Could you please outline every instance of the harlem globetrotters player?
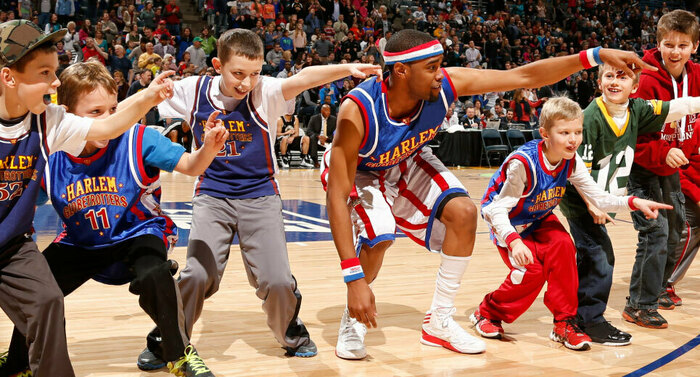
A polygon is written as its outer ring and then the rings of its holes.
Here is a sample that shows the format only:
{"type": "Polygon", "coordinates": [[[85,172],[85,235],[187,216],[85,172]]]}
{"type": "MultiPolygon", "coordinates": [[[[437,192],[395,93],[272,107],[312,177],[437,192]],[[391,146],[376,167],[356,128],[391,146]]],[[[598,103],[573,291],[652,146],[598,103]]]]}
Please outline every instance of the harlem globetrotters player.
{"type": "Polygon", "coordinates": [[[421,342],[433,346],[440,346],[462,353],[477,353],[485,351],[485,343],[467,333],[452,317],[455,312],[454,300],[473,250],[478,211],[462,185],[424,145],[434,137],[450,105],[458,96],[526,87],[537,87],[555,82],[581,69],[605,62],[628,72],[647,66],[634,53],[605,49],[590,49],[577,55],[544,60],[508,71],[441,68],[443,49],[439,42],[427,34],[413,30],[404,30],[391,37],[383,55],[389,70],[384,81],[367,80],[351,91],[341,104],[333,147],[325,154],[321,178],[328,192],[327,201],[331,228],[347,287],[347,310],[343,313],[336,350],[337,356],[347,359],[360,359],[366,356],[364,338],[368,326],[376,327],[377,310],[369,284],[376,278],[385,252],[394,240],[396,226],[422,247],[440,254],[441,260],[432,304],[425,317],[421,342]]]}

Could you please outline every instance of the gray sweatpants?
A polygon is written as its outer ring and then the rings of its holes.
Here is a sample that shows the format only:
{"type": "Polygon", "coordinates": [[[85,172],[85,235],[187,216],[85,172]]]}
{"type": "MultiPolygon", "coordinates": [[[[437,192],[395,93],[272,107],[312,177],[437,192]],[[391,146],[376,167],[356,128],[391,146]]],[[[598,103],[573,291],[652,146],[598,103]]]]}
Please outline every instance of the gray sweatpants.
{"type": "Polygon", "coordinates": [[[57,284],[45,259],[30,237],[0,249],[0,306],[17,328],[26,338],[29,354],[29,364],[34,376],[54,376],[69,377],[75,375],[68,354],[64,321],[64,310],[63,295],[57,284]]]}
{"type": "Polygon", "coordinates": [[[234,234],[238,234],[242,258],[250,285],[256,289],[256,294],[263,302],[262,307],[268,318],[267,322],[278,342],[286,347],[295,348],[309,342],[308,333],[301,320],[297,317],[301,302],[301,296],[290,270],[282,214],[282,202],[278,195],[247,199],[224,199],[203,195],[193,197],[193,214],[188,246],[186,266],[180,275],[179,286],[183,299],[187,333],[191,337],[193,326],[201,314],[205,299],[213,295],[218,289],[229,258],[230,247],[234,234]]]}

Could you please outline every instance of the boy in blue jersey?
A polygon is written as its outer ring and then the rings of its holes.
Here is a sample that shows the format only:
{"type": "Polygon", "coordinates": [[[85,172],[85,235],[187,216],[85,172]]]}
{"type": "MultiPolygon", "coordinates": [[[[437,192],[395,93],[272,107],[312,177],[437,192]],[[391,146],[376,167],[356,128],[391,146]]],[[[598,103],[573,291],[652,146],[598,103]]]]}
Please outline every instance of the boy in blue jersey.
{"type": "Polygon", "coordinates": [[[500,322],[511,323],[529,308],[547,281],[544,303],[554,315],[554,327],[549,337],[570,349],[585,350],[590,348],[591,338],[579,328],[576,320],[578,279],[576,261],[576,249],[568,233],[553,212],[565,193],[568,180],[588,202],[606,211],[641,210],[648,218],[656,218],[660,209],[670,209],[668,205],[629,196],[615,196],[599,187],[588,172],[584,162],[576,152],[583,139],[583,112],[577,103],[565,97],[549,99],[540,116],[540,132],[542,139],[528,142],[510,155],[492,177],[482,200],[482,216],[486,222],[503,260],[510,270],[504,282],[497,290],[488,294],[470,318],[479,334],[488,338],[499,338],[504,332],[500,322]]]}
{"type": "MultiPolygon", "coordinates": [[[[371,74],[381,75],[380,67],[364,64],[352,64],[308,67],[286,80],[260,76],[263,62],[263,47],[260,38],[253,32],[243,29],[232,29],[222,34],[218,40],[217,57],[211,61],[219,76],[188,77],[175,83],[175,96],[158,108],[161,116],[183,118],[192,126],[196,147],[200,145],[203,122],[213,111],[222,111],[220,118],[231,133],[225,147],[197,182],[193,202],[193,216],[188,248],[186,266],[180,274],[179,285],[183,298],[188,336],[201,313],[205,299],[217,291],[227,263],[233,238],[237,233],[248,278],[260,299],[274,336],[290,356],[310,357],[316,355],[317,349],[298,315],[301,302],[301,295],[289,266],[278,185],[274,176],[277,169],[274,148],[277,120],[293,108],[295,97],[305,90],[352,75],[363,78],[371,74]]],[[[154,355],[152,345],[159,332],[156,328],[149,336],[149,347],[139,356],[139,363],[157,363],[158,355],[154,355]]]]}
{"type": "Polygon", "coordinates": [[[50,103],[50,98],[60,84],[55,74],[59,64],[54,43],[62,38],[66,30],[46,35],[35,25],[25,20],[13,20],[0,25],[0,162],[0,277],[0,306],[28,341],[30,367],[35,376],[73,376],[74,372],[67,352],[64,325],[63,296],[51,274],[46,261],[31,238],[34,208],[47,157],[53,152],[60,151],[77,154],[82,150],[87,140],[107,140],[121,135],[145,114],[144,110],[156,105],[171,93],[173,83],[166,77],[173,72],[159,76],[152,86],[130,99],[119,115],[97,120],[83,118],[67,113],[63,108],[50,103]]]}
{"type": "MultiPolygon", "coordinates": [[[[207,130],[203,147],[191,154],[156,131],[143,125],[136,125],[126,133],[112,140],[89,141],[76,157],[63,151],[51,154],[46,167],[45,184],[51,202],[63,223],[64,230],[43,253],[63,295],[68,295],[92,277],[111,284],[130,283],[129,291],[138,295],[141,307],[163,330],[161,349],[164,359],[180,365],[170,367],[173,373],[184,370],[186,375],[211,376],[196,352],[188,349],[189,341],[185,334],[179,290],[169,271],[171,266],[166,253],[177,237],[177,229],[171,219],[160,211],[160,170],[175,171],[194,176],[202,174],[223,145],[228,133],[221,123],[214,121],[219,112],[213,112],[207,122],[207,130]],[[100,273],[108,269],[110,275],[100,273]],[[194,373],[195,364],[200,373],[194,373]]],[[[117,86],[107,69],[97,61],[72,65],[59,76],[62,84],[58,89],[58,101],[69,113],[95,119],[103,119],[117,111],[117,86]]],[[[26,341],[15,331],[8,362],[18,364],[15,359],[27,355],[20,350],[26,341]]]]}
{"type": "Polygon", "coordinates": [[[428,34],[412,30],[403,30],[393,35],[387,43],[384,53],[385,63],[390,65],[388,78],[380,83],[366,81],[351,91],[341,105],[333,148],[324,158],[325,169],[320,179],[327,184],[327,204],[332,234],[340,258],[347,289],[348,308],[343,314],[336,351],[340,358],[359,359],[366,357],[364,338],[368,326],[376,326],[376,305],[369,285],[378,274],[385,252],[394,240],[396,226],[425,249],[440,253],[441,260],[432,304],[424,319],[421,343],[432,346],[441,346],[462,353],[476,353],[485,351],[485,343],[467,333],[452,317],[455,312],[454,299],[471,256],[476,232],[477,210],[461,183],[425,146],[436,134],[452,102],[460,96],[527,87],[538,87],[554,82],[603,60],[628,72],[633,72],[627,65],[646,66],[634,53],[605,49],[584,50],[578,55],[543,60],[507,71],[440,68],[443,58],[443,47],[428,34]]]}

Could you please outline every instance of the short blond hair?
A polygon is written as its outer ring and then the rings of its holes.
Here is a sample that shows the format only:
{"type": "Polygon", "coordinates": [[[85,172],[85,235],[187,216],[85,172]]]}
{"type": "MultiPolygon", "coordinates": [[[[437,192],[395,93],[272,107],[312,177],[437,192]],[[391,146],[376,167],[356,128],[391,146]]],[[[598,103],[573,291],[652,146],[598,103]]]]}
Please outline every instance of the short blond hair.
{"type": "Polygon", "coordinates": [[[555,121],[560,120],[571,120],[578,119],[583,117],[583,111],[578,103],[566,97],[561,96],[559,97],[553,97],[547,100],[542,109],[540,115],[540,126],[548,130],[552,127],[555,121]]]}
{"type": "Polygon", "coordinates": [[[72,65],[62,72],[59,78],[61,84],[57,90],[57,98],[58,104],[66,106],[69,112],[74,110],[81,97],[85,96],[100,87],[112,94],[117,94],[118,90],[115,81],[103,64],[97,61],[89,61],[72,65]]]}

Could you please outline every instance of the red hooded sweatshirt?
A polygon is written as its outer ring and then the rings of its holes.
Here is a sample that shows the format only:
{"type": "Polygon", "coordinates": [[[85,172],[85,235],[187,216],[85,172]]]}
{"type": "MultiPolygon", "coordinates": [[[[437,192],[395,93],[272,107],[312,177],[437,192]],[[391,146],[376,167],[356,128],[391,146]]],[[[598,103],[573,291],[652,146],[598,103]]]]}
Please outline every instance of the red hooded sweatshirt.
{"type": "Polygon", "coordinates": [[[695,203],[700,203],[700,123],[696,124],[692,138],[684,143],[684,147],[692,149],[692,153],[689,157],[689,164],[680,169],[680,179],[682,192],[695,203]]]}
{"type": "MultiPolygon", "coordinates": [[[[688,158],[695,149],[689,145],[692,138],[694,125],[699,119],[698,114],[693,114],[686,117],[686,126],[681,139],[680,121],[665,124],[661,133],[652,133],[638,136],[634,162],[660,176],[667,176],[675,173],[678,169],[669,167],[665,161],[669,150],[674,147],[682,149],[688,158]]],[[[641,73],[638,92],[631,96],[649,100],[654,99],[669,101],[675,98],[672,78],[663,65],[661,54],[656,47],[646,51],[643,60],[653,66],[658,67],[658,71],[645,70],[641,73]]],[[[689,61],[686,64],[688,96],[700,96],[700,65],[689,61]]],[[[683,88],[683,82],[677,82],[677,95],[682,98],[683,88]]]]}

